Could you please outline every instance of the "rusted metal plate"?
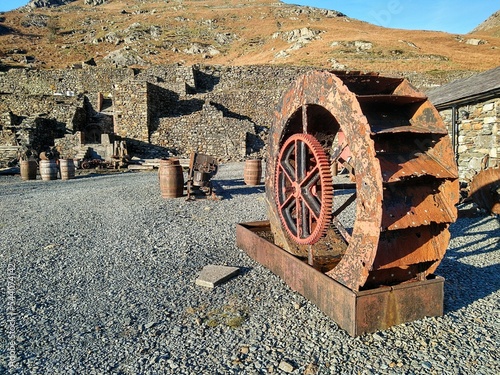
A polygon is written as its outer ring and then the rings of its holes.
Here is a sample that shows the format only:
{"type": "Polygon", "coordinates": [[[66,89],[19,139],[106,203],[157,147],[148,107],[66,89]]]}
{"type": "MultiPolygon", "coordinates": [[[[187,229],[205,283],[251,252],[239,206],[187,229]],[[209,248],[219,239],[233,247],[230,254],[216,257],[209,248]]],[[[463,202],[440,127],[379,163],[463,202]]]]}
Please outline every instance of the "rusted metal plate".
{"type": "Polygon", "coordinates": [[[500,214],[500,166],[495,168],[489,168],[478,173],[473,179],[470,185],[470,191],[469,195],[478,206],[494,214],[500,214]]]}
{"type": "Polygon", "coordinates": [[[448,130],[435,127],[431,129],[422,126],[414,125],[391,127],[376,126],[376,123],[372,128],[372,135],[378,134],[393,133],[417,133],[426,134],[430,133],[435,134],[441,134],[446,135],[448,130]]]}
{"type": "Polygon", "coordinates": [[[306,263],[265,239],[270,236],[270,225],[268,221],[256,222],[244,223],[236,225],[236,240],[237,246],[244,250],[250,257],[270,270],[281,278],[292,289],[298,292],[314,304],[324,313],[331,318],[350,335],[354,337],[359,335],[389,328],[389,327],[429,316],[439,316],[443,314],[443,290],[444,278],[431,276],[428,280],[411,282],[390,287],[379,287],[375,289],[359,291],[353,291],[310,266],[306,263]]]}
{"type": "Polygon", "coordinates": [[[434,223],[447,223],[454,222],[457,217],[457,210],[454,204],[455,200],[449,198],[458,193],[458,180],[437,180],[430,184],[424,184],[416,178],[415,180],[397,184],[388,184],[384,191],[383,212],[381,227],[385,230],[398,230],[410,227],[417,227],[434,223]]]}
{"type": "Polygon", "coordinates": [[[357,94],[362,93],[366,95],[382,94],[391,94],[404,80],[403,78],[393,77],[382,77],[377,73],[371,73],[367,74],[361,73],[357,74],[353,72],[348,74],[344,72],[335,72],[335,73],[351,91],[357,94]]]}
{"type": "Polygon", "coordinates": [[[356,335],[387,329],[392,326],[421,319],[425,317],[439,316],[443,316],[444,282],[444,278],[437,276],[431,276],[428,280],[411,282],[406,283],[389,287],[383,287],[371,290],[359,292],[357,297],[356,322],[356,335]]]}
{"type": "Polygon", "coordinates": [[[396,153],[381,153],[377,155],[381,165],[384,182],[395,182],[403,180],[407,180],[413,177],[428,176],[432,176],[437,178],[456,179],[456,173],[448,169],[438,160],[434,157],[428,154],[420,152],[417,152],[412,154],[396,153]]]}
{"type": "Polygon", "coordinates": [[[403,104],[418,103],[426,100],[426,98],[421,96],[399,95],[393,95],[388,94],[384,95],[358,95],[357,98],[360,103],[368,103],[375,104],[384,103],[403,104]]]}
{"type": "MultiPolygon", "coordinates": [[[[373,265],[373,270],[395,267],[405,267],[409,265],[435,261],[443,258],[450,236],[447,224],[436,225],[436,224],[429,227],[424,227],[410,228],[403,230],[382,232],[376,259],[373,265]]],[[[392,283],[399,280],[393,278],[392,283]]]]}

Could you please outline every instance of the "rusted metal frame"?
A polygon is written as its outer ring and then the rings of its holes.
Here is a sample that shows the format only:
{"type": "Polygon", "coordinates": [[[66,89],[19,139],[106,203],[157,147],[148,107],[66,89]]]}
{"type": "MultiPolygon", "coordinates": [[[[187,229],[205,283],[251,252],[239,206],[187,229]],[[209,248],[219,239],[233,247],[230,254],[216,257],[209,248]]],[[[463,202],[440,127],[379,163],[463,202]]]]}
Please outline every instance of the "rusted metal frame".
{"type": "Polygon", "coordinates": [[[347,140],[344,138],[343,142],[336,147],[331,153],[330,158],[331,156],[331,162],[337,162],[338,159],[344,150],[348,145],[347,140]]]}
{"type": "Polygon", "coordinates": [[[478,173],[472,180],[470,184],[470,188],[469,197],[475,202],[477,206],[490,212],[496,214],[500,214],[500,166],[486,169],[478,173]]]}
{"type": "Polygon", "coordinates": [[[385,329],[395,325],[431,316],[441,316],[443,312],[443,289],[444,281],[442,277],[432,275],[425,280],[405,283],[389,287],[385,286],[359,291],[355,291],[346,287],[260,236],[259,233],[270,231],[269,221],[236,224],[236,245],[245,251],[249,257],[258,262],[278,276],[292,289],[296,291],[313,303],[324,313],[331,318],[352,337],[385,329]]]}
{"type": "Polygon", "coordinates": [[[354,183],[333,183],[332,185],[334,190],[351,190],[356,189],[356,184],[354,183]]]}
{"type": "Polygon", "coordinates": [[[302,107],[302,130],[304,134],[308,134],[308,127],[307,108],[307,104],[303,104],[302,107]]]}

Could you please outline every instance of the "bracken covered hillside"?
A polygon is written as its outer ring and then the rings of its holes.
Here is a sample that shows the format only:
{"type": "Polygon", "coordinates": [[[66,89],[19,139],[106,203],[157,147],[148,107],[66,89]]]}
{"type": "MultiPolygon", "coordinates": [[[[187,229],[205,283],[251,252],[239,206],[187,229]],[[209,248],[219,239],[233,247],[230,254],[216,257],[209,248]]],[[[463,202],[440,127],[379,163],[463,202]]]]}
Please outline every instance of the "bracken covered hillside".
{"type": "MultiPolygon", "coordinates": [[[[453,75],[453,72],[482,71],[498,66],[500,51],[500,38],[496,29],[477,29],[471,35],[455,35],[442,32],[414,31],[384,28],[350,18],[334,11],[286,4],[275,0],[78,0],[56,7],[25,7],[0,15],[0,66],[4,68],[14,66],[26,66],[42,68],[64,68],[93,59],[97,65],[136,66],[177,63],[189,65],[196,63],[228,65],[248,65],[261,64],[315,66],[324,68],[389,72],[432,72],[436,75],[453,75]]],[[[43,4],[42,0],[31,2],[43,4]]]]}

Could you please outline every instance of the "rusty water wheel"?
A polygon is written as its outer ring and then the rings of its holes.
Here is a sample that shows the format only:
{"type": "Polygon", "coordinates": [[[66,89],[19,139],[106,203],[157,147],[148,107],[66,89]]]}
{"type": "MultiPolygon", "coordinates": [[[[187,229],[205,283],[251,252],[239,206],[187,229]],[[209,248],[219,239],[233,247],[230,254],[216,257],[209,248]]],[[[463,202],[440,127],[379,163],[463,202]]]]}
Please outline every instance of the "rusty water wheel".
{"type": "Polygon", "coordinates": [[[493,214],[500,214],[500,166],[498,167],[492,167],[479,172],[472,180],[470,184],[470,190],[469,195],[477,205],[479,207],[493,214]]]}
{"type": "MultiPolygon", "coordinates": [[[[403,78],[383,77],[373,74],[316,71],[300,76],[284,95],[276,113],[275,122],[271,130],[266,176],[266,194],[270,224],[277,245],[297,256],[305,258],[331,254],[336,260],[325,274],[354,290],[425,278],[434,272],[444,255],[450,239],[448,225],[458,217],[455,205],[458,201],[458,172],[447,131],[438,113],[425,96],[418,92],[403,78]],[[338,164],[350,173],[353,182],[349,197],[332,212],[320,212],[331,207],[338,193],[345,193],[328,171],[338,164]],[[312,166],[298,168],[307,171],[318,164],[324,181],[310,190],[300,188],[303,177],[286,171],[295,159],[312,166]],[[353,224],[342,223],[342,213],[351,203],[356,205],[356,216],[353,224]],[[314,210],[307,204],[300,206],[302,197],[315,198],[317,206],[314,210]],[[297,143],[307,151],[297,158],[297,143]]],[[[315,181],[322,180],[316,175],[315,181]]]]}

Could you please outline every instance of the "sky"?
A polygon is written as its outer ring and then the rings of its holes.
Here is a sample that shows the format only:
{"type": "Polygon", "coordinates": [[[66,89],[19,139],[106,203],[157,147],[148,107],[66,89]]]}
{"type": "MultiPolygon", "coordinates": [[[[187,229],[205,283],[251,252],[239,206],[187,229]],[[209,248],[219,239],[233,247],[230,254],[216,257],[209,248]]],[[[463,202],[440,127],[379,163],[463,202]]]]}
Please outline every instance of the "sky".
{"type": "MultiPolygon", "coordinates": [[[[500,0],[421,0],[417,1],[411,0],[291,0],[284,0],[285,3],[311,6],[339,11],[351,17],[384,27],[417,30],[428,30],[443,31],[455,34],[465,34],[471,31],[495,12],[500,10],[500,0]]],[[[30,0],[0,0],[0,11],[8,11],[27,4],[30,0]]]]}

